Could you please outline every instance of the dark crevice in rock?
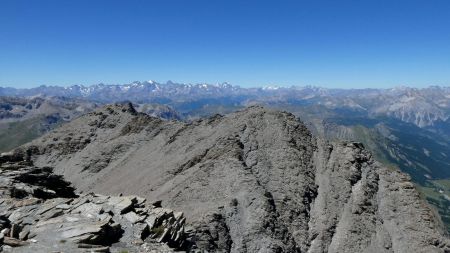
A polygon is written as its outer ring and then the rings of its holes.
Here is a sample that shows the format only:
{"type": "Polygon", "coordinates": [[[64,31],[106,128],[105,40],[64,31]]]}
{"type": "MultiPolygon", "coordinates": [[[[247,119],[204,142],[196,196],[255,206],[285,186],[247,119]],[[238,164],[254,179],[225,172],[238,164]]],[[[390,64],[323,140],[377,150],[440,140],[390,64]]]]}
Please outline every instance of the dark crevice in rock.
{"type": "Polygon", "coordinates": [[[126,152],[129,150],[130,146],[129,144],[121,144],[117,145],[105,147],[98,156],[93,156],[90,160],[86,160],[87,164],[81,169],[81,173],[86,171],[92,173],[97,173],[106,168],[110,163],[120,159],[120,158],[121,157],[117,155],[126,152]]]}
{"type": "Polygon", "coordinates": [[[133,115],[137,115],[138,113],[134,107],[132,103],[133,102],[127,101],[125,101],[121,103],[117,103],[116,105],[121,105],[123,106],[122,111],[123,112],[127,112],[133,115]]]}
{"type": "Polygon", "coordinates": [[[208,124],[206,125],[214,126],[218,123],[220,122],[220,121],[224,116],[220,114],[215,114],[210,117],[207,117],[209,118],[203,120],[203,123],[208,124]]]}
{"type": "Polygon", "coordinates": [[[302,202],[306,207],[309,207],[305,210],[307,217],[309,223],[310,217],[310,215],[311,207],[315,200],[318,194],[318,187],[319,186],[315,185],[306,190],[303,195],[302,202]]]}
{"type": "Polygon", "coordinates": [[[121,238],[124,233],[124,231],[119,224],[115,224],[109,225],[105,225],[103,230],[97,235],[93,238],[89,238],[82,240],[79,241],[78,244],[84,244],[82,243],[93,245],[110,246],[120,241],[121,238]]]}
{"type": "Polygon", "coordinates": [[[151,125],[156,125],[161,122],[161,120],[157,118],[155,118],[145,114],[138,114],[121,129],[120,134],[122,136],[135,133],[133,134],[139,133],[145,128],[151,125]]]}
{"type": "Polygon", "coordinates": [[[35,168],[31,170],[26,173],[21,174],[14,178],[16,181],[46,188],[54,192],[55,193],[49,193],[41,188],[36,189],[34,192],[34,196],[38,198],[47,199],[52,197],[56,194],[60,197],[67,198],[71,198],[76,197],[75,190],[71,185],[71,184],[63,179],[63,176],[53,174],[53,169],[49,167],[44,167],[42,168],[35,168]]]}
{"type": "Polygon", "coordinates": [[[207,155],[210,149],[206,149],[200,154],[195,156],[189,160],[185,163],[178,167],[173,173],[173,175],[177,175],[190,168],[193,167],[202,161],[207,155]]]}
{"type": "Polygon", "coordinates": [[[179,135],[184,131],[188,129],[189,125],[186,124],[184,125],[180,128],[171,136],[169,138],[166,144],[170,144],[174,142],[179,135]]]}
{"type": "Polygon", "coordinates": [[[222,214],[218,213],[211,213],[206,215],[204,223],[200,224],[195,227],[195,231],[192,235],[192,240],[195,244],[189,245],[185,249],[189,252],[195,251],[197,249],[206,250],[210,252],[230,252],[232,247],[233,243],[230,233],[229,228],[226,223],[226,221],[222,214]]]}

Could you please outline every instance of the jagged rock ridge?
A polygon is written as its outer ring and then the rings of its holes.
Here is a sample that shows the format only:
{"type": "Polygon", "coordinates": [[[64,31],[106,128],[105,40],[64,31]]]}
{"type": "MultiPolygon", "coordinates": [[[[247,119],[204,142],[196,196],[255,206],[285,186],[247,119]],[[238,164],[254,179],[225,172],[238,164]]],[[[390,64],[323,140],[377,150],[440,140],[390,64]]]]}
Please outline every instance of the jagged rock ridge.
{"type": "Polygon", "coordinates": [[[162,200],[163,205],[185,213],[188,225],[192,227],[194,246],[207,251],[245,252],[445,252],[450,249],[447,240],[442,234],[439,223],[429,208],[421,199],[407,175],[380,166],[359,143],[328,143],[311,135],[307,128],[291,114],[254,106],[226,116],[218,116],[189,123],[162,120],[138,113],[131,105],[112,105],[79,118],[16,151],[28,155],[39,166],[54,166],[56,173],[62,174],[80,190],[111,194],[123,193],[141,195],[152,201],[162,200]]]}

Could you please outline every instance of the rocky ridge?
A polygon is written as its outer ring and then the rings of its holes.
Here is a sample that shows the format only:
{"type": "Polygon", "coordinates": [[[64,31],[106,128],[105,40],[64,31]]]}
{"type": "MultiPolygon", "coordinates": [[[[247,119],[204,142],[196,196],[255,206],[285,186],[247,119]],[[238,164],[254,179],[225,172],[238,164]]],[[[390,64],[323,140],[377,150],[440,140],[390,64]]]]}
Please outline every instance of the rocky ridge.
{"type": "Polygon", "coordinates": [[[135,104],[134,102],[133,106],[136,110],[137,111],[150,115],[150,116],[159,118],[167,120],[182,120],[182,118],[177,111],[176,111],[171,107],[166,105],[158,104],[135,104]]]}
{"type": "Polygon", "coordinates": [[[39,168],[19,155],[3,155],[0,159],[0,251],[7,252],[126,252],[172,252],[176,249],[189,248],[188,239],[184,229],[185,223],[185,218],[181,212],[177,212],[161,207],[160,203],[146,204],[146,199],[135,196],[107,196],[93,193],[76,195],[73,187],[61,177],[52,173],[52,168],[48,167],[39,168]]]}
{"type": "Polygon", "coordinates": [[[162,200],[163,206],[184,212],[191,230],[191,241],[197,249],[213,252],[439,252],[449,252],[450,245],[442,231],[438,219],[419,196],[408,176],[398,171],[382,167],[360,143],[328,142],[312,136],[308,129],[292,114],[258,107],[251,107],[225,116],[217,115],[211,118],[187,123],[160,120],[138,112],[130,105],[110,105],[84,116],[17,150],[16,154],[27,156],[38,166],[52,166],[57,174],[64,175],[78,190],[106,194],[134,194],[144,196],[151,202],[162,200]]]}

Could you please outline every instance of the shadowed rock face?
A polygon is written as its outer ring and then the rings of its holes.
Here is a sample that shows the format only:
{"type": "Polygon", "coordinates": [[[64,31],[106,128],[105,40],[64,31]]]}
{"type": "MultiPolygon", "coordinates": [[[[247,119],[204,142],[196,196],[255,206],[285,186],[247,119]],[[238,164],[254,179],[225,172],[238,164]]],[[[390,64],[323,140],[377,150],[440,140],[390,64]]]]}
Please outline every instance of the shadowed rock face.
{"type": "Polygon", "coordinates": [[[135,194],[148,198],[151,202],[161,200],[163,205],[185,213],[187,220],[187,230],[191,231],[196,247],[207,251],[246,252],[445,252],[450,248],[434,215],[421,199],[406,175],[380,166],[359,143],[329,143],[314,137],[301,122],[291,114],[254,106],[226,116],[217,116],[187,124],[173,121],[165,121],[138,113],[129,105],[111,105],[84,116],[21,148],[15,153],[27,153],[38,166],[53,166],[57,174],[62,174],[79,190],[110,194],[135,194]]]}

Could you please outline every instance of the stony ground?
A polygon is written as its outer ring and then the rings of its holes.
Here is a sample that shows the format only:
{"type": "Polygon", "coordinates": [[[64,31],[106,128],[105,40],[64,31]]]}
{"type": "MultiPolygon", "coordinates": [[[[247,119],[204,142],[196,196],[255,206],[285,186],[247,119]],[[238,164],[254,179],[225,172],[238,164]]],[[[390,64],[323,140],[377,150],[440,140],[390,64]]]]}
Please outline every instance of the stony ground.
{"type": "Polygon", "coordinates": [[[127,194],[143,196],[151,203],[161,200],[163,206],[184,212],[189,230],[191,247],[210,252],[423,252],[450,252],[450,244],[443,234],[439,220],[420,198],[408,176],[397,171],[380,166],[360,143],[329,143],[313,136],[301,122],[291,114],[254,106],[231,114],[188,123],[165,121],[139,113],[130,105],[110,105],[82,117],[15,151],[39,166],[52,166],[57,174],[62,175],[81,192],[94,192],[107,195],[127,194]]]}
{"type": "Polygon", "coordinates": [[[0,168],[0,239],[1,251],[6,252],[172,252],[176,249],[189,249],[189,239],[184,229],[185,219],[182,212],[177,212],[161,207],[159,203],[147,204],[145,199],[134,196],[106,196],[92,193],[77,196],[71,186],[59,176],[54,175],[50,167],[40,168],[33,166],[32,162],[6,156],[2,156],[0,168]]]}

